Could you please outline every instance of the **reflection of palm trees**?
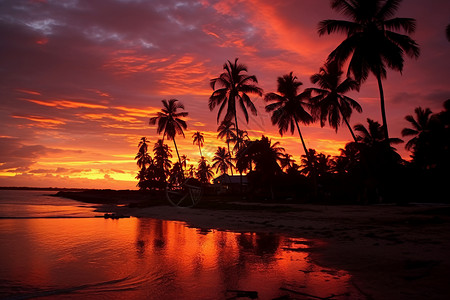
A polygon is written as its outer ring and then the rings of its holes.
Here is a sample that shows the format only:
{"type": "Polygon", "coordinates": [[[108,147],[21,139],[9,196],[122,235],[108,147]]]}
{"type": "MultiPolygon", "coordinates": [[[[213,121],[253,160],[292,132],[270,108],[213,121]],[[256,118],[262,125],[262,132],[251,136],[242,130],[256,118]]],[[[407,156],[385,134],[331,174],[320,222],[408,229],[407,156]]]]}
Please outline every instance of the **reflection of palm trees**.
{"type": "Polygon", "coordinates": [[[328,119],[329,125],[337,131],[339,126],[341,123],[341,115],[342,117],[342,122],[345,122],[355,142],[356,138],[350,125],[349,120],[353,109],[361,113],[363,108],[354,100],[344,94],[352,90],[355,90],[359,88],[358,83],[354,80],[348,77],[343,81],[340,80],[343,73],[336,62],[328,62],[320,70],[320,72],[311,76],[311,82],[318,85],[321,88],[312,88],[308,90],[314,91],[317,95],[310,99],[313,104],[313,112],[320,121],[322,128],[328,119]]]}
{"type": "Polygon", "coordinates": [[[295,126],[298,131],[305,153],[308,152],[299,126],[299,122],[306,124],[308,124],[313,121],[311,115],[305,110],[303,106],[308,105],[303,100],[309,99],[310,93],[306,91],[298,94],[299,87],[303,84],[297,80],[298,78],[291,73],[278,78],[278,85],[277,90],[280,94],[272,93],[265,94],[265,101],[273,101],[273,103],[266,105],[266,112],[272,112],[271,120],[273,125],[278,125],[279,131],[281,137],[290,127],[291,134],[293,134],[295,126]]]}
{"type": "Polygon", "coordinates": [[[202,133],[198,131],[197,132],[193,134],[193,144],[197,144],[199,148],[200,156],[201,158],[202,156],[201,147],[203,146],[204,142],[204,138],[202,133]]]}
{"type": "Polygon", "coordinates": [[[405,148],[408,150],[414,149],[418,143],[420,136],[427,132],[430,128],[430,117],[432,112],[429,108],[423,109],[420,107],[415,108],[415,117],[411,115],[407,115],[405,118],[412,126],[412,128],[404,128],[401,133],[403,137],[408,136],[414,136],[406,143],[405,148]]]}
{"type": "Polygon", "coordinates": [[[246,75],[247,69],[245,65],[237,63],[238,59],[237,57],[233,63],[228,60],[223,67],[224,71],[219,77],[212,79],[210,83],[212,88],[214,91],[210,97],[208,105],[211,111],[217,106],[219,106],[217,121],[219,122],[220,117],[226,106],[226,113],[223,121],[231,121],[234,117],[234,123],[236,131],[236,135],[239,136],[239,131],[237,119],[237,111],[236,107],[238,103],[247,123],[249,119],[247,109],[254,115],[258,114],[255,106],[252,102],[248,94],[256,94],[260,96],[262,95],[262,89],[257,86],[257,78],[253,75],[246,75]]]}
{"type": "Polygon", "coordinates": [[[407,34],[415,32],[415,20],[410,18],[389,18],[393,16],[399,7],[401,0],[393,1],[372,0],[358,1],[334,0],[331,7],[347,16],[352,20],[324,20],[319,23],[319,35],[342,32],[347,34],[346,39],[329,55],[328,60],[337,62],[341,67],[351,55],[348,71],[357,80],[361,82],[365,81],[370,73],[374,74],[377,80],[379,89],[384,134],[386,141],[390,141],[388,131],[385,109],[385,103],[382,85],[382,79],[386,78],[386,67],[402,72],[404,62],[403,54],[417,58],[420,52],[417,43],[408,36],[395,32],[400,29],[404,30],[407,34]]]}
{"type": "Polygon", "coordinates": [[[230,169],[232,170],[233,166],[234,168],[232,161],[230,153],[226,151],[227,150],[223,147],[218,147],[218,150],[217,150],[213,159],[213,163],[212,168],[216,168],[216,172],[220,170],[221,174],[226,174],[229,168],[230,169]]]}
{"type": "Polygon", "coordinates": [[[162,112],[158,112],[156,117],[152,117],[148,120],[150,125],[154,125],[158,123],[157,128],[157,132],[159,135],[162,131],[163,133],[162,143],[166,135],[169,140],[173,140],[175,148],[178,158],[178,159],[181,164],[181,160],[176,143],[175,138],[177,134],[184,136],[184,131],[182,131],[188,127],[185,121],[180,118],[188,116],[188,112],[177,112],[178,109],[184,109],[184,105],[176,99],[171,99],[168,101],[162,99],[163,107],[161,111],[162,112]]]}

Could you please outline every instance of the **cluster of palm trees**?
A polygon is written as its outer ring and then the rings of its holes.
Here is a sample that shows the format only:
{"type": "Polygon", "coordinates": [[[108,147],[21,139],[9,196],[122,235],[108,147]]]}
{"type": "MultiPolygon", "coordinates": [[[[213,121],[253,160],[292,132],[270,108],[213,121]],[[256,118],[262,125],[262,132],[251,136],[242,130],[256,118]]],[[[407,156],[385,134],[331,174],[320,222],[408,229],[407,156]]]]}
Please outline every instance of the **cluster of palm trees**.
{"type": "MultiPolygon", "coordinates": [[[[246,172],[261,186],[269,187],[272,197],[277,178],[289,175],[289,179],[283,178],[283,182],[298,182],[300,175],[309,177],[314,185],[314,194],[329,174],[340,174],[341,178],[352,176],[359,179],[362,190],[359,194],[380,194],[385,187],[381,178],[394,174],[392,167],[404,164],[392,145],[400,143],[401,139],[389,138],[382,81],[386,78],[387,68],[401,72],[404,64],[404,54],[417,59],[420,52],[418,45],[407,35],[415,31],[415,19],[393,17],[402,0],[331,0],[331,7],[346,16],[349,20],[325,20],[319,23],[318,34],[346,33],[346,37],[329,55],[323,67],[309,79],[318,86],[301,90],[302,83],[291,73],[278,77],[277,93],[271,92],[264,94],[255,75],[249,75],[247,66],[239,62],[237,57],[234,61],[228,60],[223,66],[223,71],[218,77],[211,79],[210,84],[213,91],[207,104],[211,111],[217,108],[218,138],[225,140],[227,147],[218,147],[211,167],[200,150],[205,141],[202,133],[198,131],[193,134],[193,144],[198,145],[201,158],[197,169],[186,170],[186,156],[180,157],[175,139],[176,135],[183,136],[188,124],[181,118],[188,116],[183,104],[176,99],[162,100],[163,108],[155,117],[150,118],[149,125],[157,125],[157,132],[163,136],[154,146],[155,158],[151,159],[147,153],[147,140],[142,137],[136,158],[140,170],[138,176],[140,188],[147,188],[152,181],[163,183],[167,180],[173,184],[179,183],[187,176],[194,176],[202,182],[209,182],[213,175],[213,169],[220,173],[237,170],[241,175],[246,172]],[[263,135],[260,139],[250,140],[246,131],[239,129],[237,113],[241,112],[248,124],[250,113],[257,116],[257,110],[251,99],[253,95],[263,97],[267,103],[265,110],[271,115],[272,124],[277,126],[282,137],[287,131],[298,133],[304,153],[300,166],[276,143],[263,135]],[[340,156],[332,158],[307,147],[300,125],[307,125],[318,120],[323,128],[327,123],[337,131],[341,124],[345,124],[353,139],[341,152],[340,156]],[[360,85],[366,81],[371,73],[376,78],[379,88],[382,124],[368,118],[368,128],[361,124],[351,127],[350,120],[353,111],[362,112],[361,106],[353,99],[345,95],[348,91],[359,90],[360,85]],[[170,169],[170,149],[162,147],[165,137],[173,142],[179,160],[170,169]],[[155,150],[165,150],[165,156],[155,150]],[[343,65],[348,65],[347,73],[343,69],[343,65]]],[[[419,134],[424,126],[423,122],[432,112],[417,109],[418,123],[412,123],[413,117],[408,115],[407,120],[415,126],[414,130],[404,130],[404,136],[419,134]]],[[[407,149],[413,149],[413,160],[422,155],[424,146],[418,146],[416,137],[407,143],[407,149]]]]}

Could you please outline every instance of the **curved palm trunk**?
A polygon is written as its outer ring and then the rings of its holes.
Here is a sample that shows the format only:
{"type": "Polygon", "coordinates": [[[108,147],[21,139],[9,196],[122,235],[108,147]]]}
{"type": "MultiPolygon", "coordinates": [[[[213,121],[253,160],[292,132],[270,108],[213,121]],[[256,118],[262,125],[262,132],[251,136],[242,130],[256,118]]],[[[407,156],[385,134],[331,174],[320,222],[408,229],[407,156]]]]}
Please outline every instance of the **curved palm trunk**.
{"type": "Polygon", "coordinates": [[[388,130],[386,114],[385,107],[385,102],[383,89],[382,85],[381,76],[378,74],[376,75],[379,89],[380,96],[381,110],[382,115],[383,129],[385,137],[385,140],[389,148],[390,145],[388,130]]]}
{"type": "Polygon", "coordinates": [[[355,142],[356,143],[357,143],[357,139],[349,123],[348,124],[348,120],[343,116],[344,121],[346,124],[355,142]]]}
{"type": "Polygon", "coordinates": [[[237,149],[240,149],[240,143],[241,141],[239,135],[239,131],[237,121],[237,112],[236,111],[234,115],[235,117],[236,134],[238,146],[237,149]]]}
{"type": "Polygon", "coordinates": [[[357,142],[357,140],[355,135],[347,119],[344,115],[342,111],[341,107],[339,103],[339,101],[335,101],[336,104],[342,117],[350,132],[356,144],[357,142]]]}
{"type": "MultiPolygon", "coordinates": [[[[240,149],[240,144],[241,140],[239,136],[238,124],[237,119],[237,114],[236,110],[234,114],[235,118],[235,122],[236,130],[237,137],[238,149],[240,149]]],[[[238,172],[240,173],[240,190],[241,196],[243,193],[243,177],[242,172],[238,172]]]]}
{"type": "MultiPolygon", "coordinates": [[[[231,158],[231,155],[229,143],[229,139],[227,137],[227,142],[228,152],[230,155],[231,158]]],[[[230,166],[231,174],[233,177],[233,166],[230,166]]]]}
{"type": "Polygon", "coordinates": [[[297,129],[303,146],[305,153],[306,156],[309,160],[309,156],[308,151],[305,144],[304,139],[303,139],[301,131],[297,120],[295,120],[297,129]]]}
{"type": "Polygon", "coordinates": [[[347,119],[342,112],[341,108],[338,102],[338,107],[343,119],[349,130],[355,142],[356,143],[357,143],[357,139],[347,119]]]}
{"type": "Polygon", "coordinates": [[[203,157],[202,154],[201,150],[200,143],[198,144],[199,148],[200,156],[203,157]]]}
{"type": "Polygon", "coordinates": [[[175,136],[173,139],[173,140],[175,148],[177,155],[180,165],[181,167],[182,163],[181,165],[181,159],[179,155],[178,148],[177,150],[177,145],[175,140],[175,136]]]}
{"type": "Polygon", "coordinates": [[[313,181],[313,185],[314,197],[317,197],[318,193],[317,176],[315,168],[314,162],[309,155],[303,138],[301,133],[299,125],[297,120],[295,120],[298,132],[307,158],[311,163],[313,173],[312,177],[313,181]]]}

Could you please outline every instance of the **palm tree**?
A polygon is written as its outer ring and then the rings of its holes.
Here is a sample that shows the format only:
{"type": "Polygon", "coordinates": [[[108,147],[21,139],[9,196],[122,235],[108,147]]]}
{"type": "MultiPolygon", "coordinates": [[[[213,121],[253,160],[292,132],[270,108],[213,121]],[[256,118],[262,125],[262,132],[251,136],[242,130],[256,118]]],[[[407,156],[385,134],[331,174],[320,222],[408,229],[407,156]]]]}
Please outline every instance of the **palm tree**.
{"type": "Polygon", "coordinates": [[[449,41],[450,41],[450,23],[448,26],[447,24],[446,31],[446,36],[449,41]]]}
{"type": "Polygon", "coordinates": [[[295,161],[296,160],[292,159],[292,155],[288,154],[289,153],[285,153],[281,155],[280,165],[282,169],[287,170],[291,168],[295,162],[295,161]]]}
{"type": "Polygon", "coordinates": [[[196,174],[198,180],[202,183],[209,183],[210,181],[213,177],[213,172],[210,165],[208,164],[206,159],[203,157],[200,158],[199,163],[196,174]]]}
{"type": "Polygon", "coordinates": [[[218,149],[216,152],[214,158],[213,156],[213,161],[212,168],[216,168],[216,172],[220,170],[221,174],[226,174],[229,168],[231,171],[234,166],[232,162],[231,156],[229,152],[226,151],[225,147],[218,147],[218,149]]]}
{"type": "Polygon", "coordinates": [[[161,112],[157,112],[157,116],[149,118],[149,124],[154,125],[158,122],[157,129],[157,133],[159,134],[163,131],[163,136],[162,141],[163,143],[165,135],[169,140],[173,140],[178,159],[181,165],[181,160],[175,140],[175,136],[178,134],[184,136],[184,131],[182,131],[188,127],[185,121],[180,118],[187,117],[189,112],[177,112],[178,109],[184,109],[184,105],[176,99],[170,99],[169,101],[165,100],[162,100],[163,106],[161,112]]]}
{"type": "Polygon", "coordinates": [[[407,35],[401,34],[395,31],[402,30],[407,34],[414,33],[416,26],[415,18],[391,18],[398,10],[401,0],[366,0],[362,1],[348,0],[331,0],[331,7],[350,18],[350,20],[324,20],[319,23],[318,31],[319,35],[343,32],[347,34],[346,38],[328,57],[329,62],[334,60],[341,66],[351,57],[347,72],[360,82],[366,81],[370,72],[376,77],[379,89],[382,119],[385,141],[390,142],[385,109],[385,102],[382,84],[382,79],[386,78],[386,67],[401,72],[404,64],[404,53],[416,59],[420,53],[417,43],[407,35]]]}
{"type": "Polygon", "coordinates": [[[162,139],[159,139],[155,144],[153,148],[154,156],[154,176],[156,181],[160,183],[160,187],[162,187],[162,183],[166,182],[167,177],[171,168],[171,162],[170,158],[172,157],[171,151],[167,144],[164,144],[162,139]]]}
{"type": "Polygon", "coordinates": [[[234,63],[228,60],[223,66],[224,72],[216,78],[210,80],[211,87],[214,91],[209,99],[208,106],[211,111],[217,106],[219,106],[217,121],[218,123],[224,109],[226,108],[226,113],[223,120],[226,121],[231,121],[234,117],[234,122],[237,136],[239,136],[239,132],[236,106],[239,105],[247,123],[249,119],[247,110],[248,108],[253,115],[257,115],[257,110],[250,98],[248,94],[255,94],[261,96],[263,92],[261,88],[257,86],[258,82],[256,76],[243,74],[247,72],[247,67],[242,64],[238,64],[238,58],[236,58],[234,63]]]}
{"type": "Polygon", "coordinates": [[[250,139],[246,130],[244,130],[238,129],[239,135],[237,136],[234,134],[232,138],[231,137],[230,142],[234,143],[233,151],[236,152],[242,147],[244,146],[245,142],[250,141],[250,139]]]}
{"type": "Polygon", "coordinates": [[[234,139],[236,139],[236,134],[234,133],[235,129],[234,123],[232,121],[228,120],[223,120],[225,121],[222,121],[217,130],[218,134],[217,138],[221,139],[225,138],[227,144],[228,152],[231,153],[229,143],[234,139]]]}
{"type": "Polygon", "coordinates": [[[356,101],[349,97],[344,95],[347,92],[360,89],[359,88],[358,82],[348,77],[343,81],[340,80],[343,73],[335,61],[329,61],[322,67],[318,73],[311,76],[311,82],[318,85],[321,88],[313,88],[307,89],[316,93],[316,95],[309,100],[313,103],[312,110],[313,114],[320,120],[321,127],[323,127],[328,119],[329,125],[337,131],[342,119],[342,120],[347,126],[354,140],[356,141],[356,137],[349,123],[349,120],[353,109],[360,113],[362,112],[362,108],[356,101]]]}
{"type": "Polygon", "coordinates": [[[285,159],[284,154],[284,148],[280,147],[280,143],[276,141],[273,145],[271,141],[267,136],[263,136],[260,140],[249,141],[245,142],[245,147],[240,148],[236,155],[237,159],[237,164],[242,172],[248,170],[252,171],[252,165],[255,164],[255,171],[259,171],[268,174],[277,174],[281,172],[281,168],[279,164],[285,159]]]}
{"type": "Polygon", "coordinates": [[[417,144],[419,140],[420,136],[427,132],[430,128],[430,121],[431,121],[430,117],[432,112],[429,108],[423,109],[421,107],[417,107],[415,110],[416,119],[413,115],[408,115],[404,118],[409,122],[410,122],[413,128],[404,128],[401,133],[403,137],[408,136],[414,136],[406,143],[405,147],[407,150],[414,149],[417,144]]]}
{"type": "Polygon", "coordinates": [[[322,153],[318,153],[313,149],[309,149],[308,154],[306,155],[302,155],[302,160],[301,160],[303,168],[300,172],[312,177],[316,176],[320,177],[327,173],[331,171],[330,160],[330,156],[326,156],[326,155],[322,153]]]}
{"type": "Polygon", "coordinates": [[[277,90],[280,94],[272,93],[268,93],[264,96],[265,101],[273,101],[273,103],[267,105],[265,108],[267,112],[272,112],[271,120],[273,125],[278,125],[279,131],[281,137],[290,127],[291,134],[293,134],[295,126],[298,131],[306,156],[308,153],[299,125],[300,122],[306,125],[312,122],[313,120],[312,116],[305,110],[303,106],[307,106],[308,104],[302,100],[308,100],[311,92],[305,91],[299,94],[298,92],[299,88],[302,84],[300,81],[297,81],[297,77],[293,75],[293,71],[289,74],[287,74],[282,77],[277,77],[278,85],[277,90]]]}
{"type": "Polygon", "coordinates": [[[148,144],[146,143],[150,142],[145,138],[147,137],[142,137],[138,145],[138,152],[136,156],[135,157],[135,161],[137,158],[137,163],[138,167],[142,170],[143,169],[145,170],[147,165],[151,164],[152,160],[152,159],[148,153],[148,144]]]}
{"type": "Polygon", "coordinates": [[[193,144],[197,144],[199,148],[200,156],[201,158],[202,156],[201,147],[203,146],[204,142],[204,138],[202,133],[198,131],[197,132],[193,134],[193,144]]]}

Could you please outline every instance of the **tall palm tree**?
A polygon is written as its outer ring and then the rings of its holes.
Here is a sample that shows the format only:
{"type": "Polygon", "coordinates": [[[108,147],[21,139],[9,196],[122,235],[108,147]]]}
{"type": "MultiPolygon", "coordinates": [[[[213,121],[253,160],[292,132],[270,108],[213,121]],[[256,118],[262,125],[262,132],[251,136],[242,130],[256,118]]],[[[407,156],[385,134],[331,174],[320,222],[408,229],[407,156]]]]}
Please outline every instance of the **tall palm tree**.
{"type": "Polygon", "coordinates": [[[164,141],[164,137],[167,136],[168,140],[173,140],[178,159],[181,165],[181,160],[176,143],[175,138],[177,134],[184,136],[184,131],[182,131],[188,127],[185,121],[180,118],[187,117],[189,112],[177,112],[178,109],[184,109],[184,105],[176,99],[170,99],[169,101],[165,100],[162,100],[163,106],[161,112],[157,112],[157,116],[149,118],[149,124],[154,126],[157,122],[157,132],[159,135],[162,131],[163,133],[162,143],[164,141]]]}
{"type": "Polygon", "coordinates": [[[319,35],[343,32],[347,34],[346,39],[329,55],[328,60],[336,60],[340,67],[351,57],[347,72],[360,82],[365,82],[370,72],[376,77],[379,89],[382,119],[385,141],[390,142],[389,138],[382,81],[386,76],[386,67],[401,72],[404,64],[404,54],[414,58],[418,57],[420,53],[417,43],[407,35],[413,33],[416,27],[415,19],[409,18],[392,18],[400,6],[401,0],[366,0],[362,1],[350,0],[331,0],[331,7],[351,19],[349,20],[324,20],[319,23],[318,31],[319,35]],[[403,30],[406,34],[399,34],[398,30],[403,30]]]}
{"type": "Polygon", "coordinates": [[[310,88],[316,95],[310,99],[311,103],[313,104],[312,109],[313,114],[320,120],[321,127],[323,127],[328,119],[329,125],[337,131],[341,123],[341,117],[343,122],[346,124],[354,140],[356,141],[356,137],[349,123],[349,120],[353,109],[360,113],[362,112],[361,106],[353,99],[344,95],[346,93],[352,90],[358,90],[359,88],[358,82],[348,77],[343,82],[341,79],[343,72],[335,61],[328,61],[320,70],[318,73],[311,76],[311,82],[318,85],[321,88],[310,88]]]}
{"type": "Polygon", "coordinates": [[[204,137],[202,133],[198,131],[197,132],[193,134],[193,144],[197,144],[199,148],[200,156],[201,158],[202,156],[201,148],[204,144],[204,137]]]}
{"type": "Polygon", "coordinates": [[[239,106],[244,115],[247,124],[249,119],[247,108],[253,115],[257,115],[257,110],[250,98],[248,94],[254,94],[262,96],[263,90],[257,86],[258,81],[255,75],[247,75],[247,66],[239,63],[237,57],[234,62],[234,63],[228,60],[223,66],[224,72],[216,78],[210,80],[211,87],[214,91],[209,99],[208,106],[211,111],[217,106],[219,106],[217,121],[218,123],[224,109],[226,108],[226,113],[223,120],[226,121],[231,121],[234,117],[234,122],[237,136],[239,136],[238,120],[237,115],[237,106],[239,103],[239,106]]]}
{"type": "Polygon", "coordinates": [[[313,120],[312,116],[303,108],[308,105],[304,100],[310,99],[310,92],[305,91],[299,94],[299,87],[303,84],[299,81],[297,81],[297,77],[293,76],[293,72],[277,78],[278,83],[277,90],[280,94],[272,93],[267,93],[264,98],[267,102],[273,101],[265,107],[267,112],[272,112],[271,120],[273,125],[278,125],[279,131],[281,137],[290,128],[291,133],[292,135],[296,127],[299,135],[306,155],[309,155],[298,123],[300,122],[306,125],[312,122],[313,120]]]}
{"type": "Polygon", "coordinates": [[[408,136],[414,136],[406,143],[405,148],[408,150],[413,149],[417,144],[419,140],[420,136],[427,132],[430,128],[430,123],[431,119],[430,118],[432,111],[428,108],[424,109],[418,106],[415,110],[415,117],[411,115],[408,115],[404,118],[411,124],[413,128],[404,128],[401,133],[403,137],[408,136]]]}
{"type": "Polygon", "coordinates": [[[226,151],[225,147],[218,147],[218,149],[215,154],[213,158],[213,161],[212,168],[216,168],[216,172],[219,171],[223,174],[227,173],[228,169],[232,169],[234,166],[232,162],[231,156],[229,152],[226,151]]]}

